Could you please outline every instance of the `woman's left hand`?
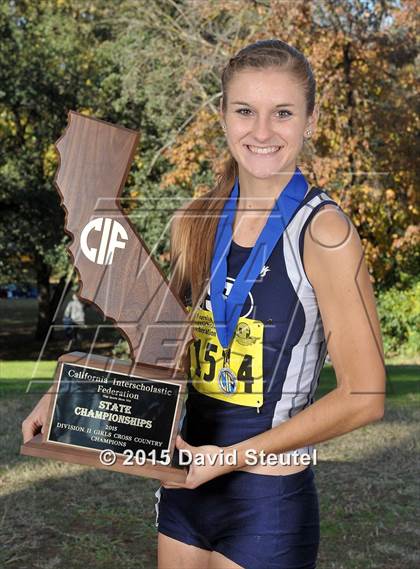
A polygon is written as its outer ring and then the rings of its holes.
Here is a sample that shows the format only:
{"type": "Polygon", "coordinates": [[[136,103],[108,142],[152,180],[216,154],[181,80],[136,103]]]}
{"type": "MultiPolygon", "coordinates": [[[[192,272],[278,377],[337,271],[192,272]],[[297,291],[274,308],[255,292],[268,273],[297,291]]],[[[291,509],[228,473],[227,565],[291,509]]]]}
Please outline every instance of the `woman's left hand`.
{"type": "Polygon", "coordinates": [[[164,488],[178,488],[193,489],[208,481],[233,470],[233,467],[224,463],[224,448],[214,445],[205,445],[197,447],[188,444],[178,435],[176,441],[176,447],[181,451],[189,451],[184,453],[184,459],[190,460],[187,477],[184,483],[172,482],[161,483],[164,488]]]}

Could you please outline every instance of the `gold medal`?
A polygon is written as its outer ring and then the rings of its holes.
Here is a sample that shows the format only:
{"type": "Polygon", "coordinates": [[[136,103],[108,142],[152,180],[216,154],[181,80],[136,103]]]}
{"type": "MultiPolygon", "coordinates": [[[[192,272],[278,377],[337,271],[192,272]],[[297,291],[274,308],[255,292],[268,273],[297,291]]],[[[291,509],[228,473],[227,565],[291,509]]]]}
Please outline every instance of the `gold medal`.
{"type": "Polygon", "coordinates": [[[238,381],[236,376],[232,369],[229,366],[230,352],[230,348],[223,348],[223,367],[219,370],[218,377],[218,383],[220,388],[224,393],[228,394],[232,394],[236,393],[238,386],[238,381]]]}

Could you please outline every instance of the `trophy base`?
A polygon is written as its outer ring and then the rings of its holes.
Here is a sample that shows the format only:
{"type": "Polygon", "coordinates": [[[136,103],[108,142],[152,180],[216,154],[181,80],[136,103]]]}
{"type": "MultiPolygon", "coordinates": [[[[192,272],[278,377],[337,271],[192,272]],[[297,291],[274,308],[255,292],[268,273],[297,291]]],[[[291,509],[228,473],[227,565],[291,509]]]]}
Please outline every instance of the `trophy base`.
{"type": "Polygon", "coordinates": [[[21,445],[20,454],[56,460],[134,475],[153,478],[166,482],[184,482],[188,471],[180,466],[175,440],[179,430],[185,390],[185,378],[180,370],[138,363],[133,365],[124,361],[76,352],[59,357],[44,434],[39,433],[29,441],[21,445]]]}
{"type": "Polygon", "coordinates": [[[50,459],[108,470],[139,476],[154,478],[164,482],[172,481],[181,483],[185,481],[187,474],[186,470],[168,466],[158,466],[138,465],[134,463],[131,465],[124,465],[125,456],[116,454],[116,462],[112,465],[108,466],[101,463],[99,456],[99,451],[92,450],[72,449],[59,449],[55,443],[42,442],[42,435],[38,434],[29,441],[21,445],[20,450],[20,454],[34,457],[50,459]]]}

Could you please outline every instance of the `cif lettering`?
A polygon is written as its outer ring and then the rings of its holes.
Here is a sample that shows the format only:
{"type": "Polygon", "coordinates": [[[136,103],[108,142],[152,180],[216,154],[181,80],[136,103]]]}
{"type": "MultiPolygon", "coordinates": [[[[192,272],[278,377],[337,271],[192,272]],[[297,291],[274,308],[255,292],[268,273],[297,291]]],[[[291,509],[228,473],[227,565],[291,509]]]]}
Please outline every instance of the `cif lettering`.
{"type": "Polygon", "coordinates": [[[80,242],[82,251],[89,260],[100,265],[108,265],[112,264],[114,253],[116,248],[124,249],[128,238],[127,232],[119,222],[110,218],[96,218],[88,223],[82,230],[80,242]],[[88,240],[90,233],[94,230],[102,233],[99,248],[88,246],[88,240]]]}

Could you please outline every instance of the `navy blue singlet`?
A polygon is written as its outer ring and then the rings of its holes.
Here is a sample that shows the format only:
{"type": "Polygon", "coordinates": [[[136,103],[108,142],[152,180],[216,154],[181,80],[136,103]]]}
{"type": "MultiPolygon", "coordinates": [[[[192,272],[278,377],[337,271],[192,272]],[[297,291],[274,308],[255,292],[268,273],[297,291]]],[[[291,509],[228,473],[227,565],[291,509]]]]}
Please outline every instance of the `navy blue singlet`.
{"type": "MultiPolygon", "coordinates": [[[[313,187],[308,191],[275,247],[246,299],[241,315],[264,322],[263,352],[264,403],[258,414],[256,408],[230,404],[198,392],[189,381],[188,397],[182,428],[182,435],[188,443],[197,446],[208,444],[227,446],[247,439],[276,426],[294,415],[312,403],[327,352],[323,326],[314,290],[306,275],[303,264],[303,245],[305,230],[315,213],[326,204],[339,205],[323,190],[313,187]]],[[[252,248],[240,246],[233,241],[228,258],[228,269],[225,294],[229,294],[230,288],[252,248]]],[[[200,307],[212,311],[209,294],[200,307]]],[[[295,453],[313,452],[312,445],[299,449],[295,449],[295,453]]]]}

